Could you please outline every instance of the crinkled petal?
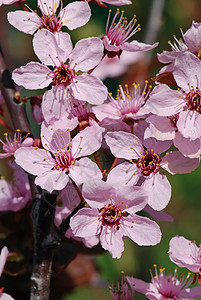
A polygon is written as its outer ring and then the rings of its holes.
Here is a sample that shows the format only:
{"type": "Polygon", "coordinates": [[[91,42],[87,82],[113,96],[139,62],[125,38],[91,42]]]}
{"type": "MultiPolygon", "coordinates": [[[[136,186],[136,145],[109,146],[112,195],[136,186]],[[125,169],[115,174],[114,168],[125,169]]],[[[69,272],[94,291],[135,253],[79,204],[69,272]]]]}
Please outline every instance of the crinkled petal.
{"type": "Polygon", "coordinates": [[[99,214],[98,209],[94,208],[82,208],[71,218],[70,222],[70,226],[75,236],[84,237],[90,237],[99,234],[100,226],[99,219],[98,221],[99,214]]]}
{"type": "Polygon", "coordinates": [[[55,66],[60,66],[61,62],[65,63],[69,55],[72,50],[72,44],[71,39],[69,34],[67,33],[62,32],[62,37],[61,34],[57,35],[55,35],[51,32],[45,29],[41,29],[41,30],[37,32],[34,36],[33,41],[33,46],[35,54],[36,54],[40,61],[46,65],[55,66]]]}
{"type": "Polygon", "coordinates": [[[139,168],[135,165],[137,164],[132,164],[128,162],[125,162],[118,165],[110,171],[110,172],[107,177],[107,182],[111,185],[122,184],[135,185],[137,182],[140,176],[140,172],[138,172],[139,168]]]}
{"type": "Polygon", "coordinates": [[[86,72],[93,68],[101,61],[103,54],[103,45],[101,39],[94,37],[88,37],[90,38],[83,39],[77,42],[70,56],[70,59],[73,59],[72,66],[75,64],[75,71],[81,71],[86,72]],[[84,51],[82,50],[85,49],[84,51]]]}
{"type": "Polygon", "coordinates": [[[28,34],[32,34],[40,27],[41,23],[41,21],[39,17],[36,13],[24,11],[16,11],[12,12],[8,12],[7,17],[10,24],[19,30],[23,32],[28,34]]]}
{"type": "Polygon", "coordinates": [[[128,0],[105,0],[102,2],[107,3],[111,5],[121,6],[122,5],[128,5],[132,4],[132,1],[128,0]]]}
{"type": "Polygon", "coordinates": [[[72,30],[82,26],[86,24],[89,20],[91,16],[91,11],[88,2],[82,2],[76,1],[67,5],[62,11],[62,16],[61,21],[63,25],[68,27],[68,29],[72,30]]]}
{"type": "Polygon", "coordinates": [[[176,132],[174,140],[174,144],[183,155],[192,158],[199,158],[201,153],[201,140],[200,138],[193,140],[192,140],[189,138],[185,138],[180,132],[176,132]]]}
{"type": "Polygon", "coordinates": [[[43,189],[45,189],[51,193],[54,190],[62,190],[67,184],[69,180],[68,174],[67,176],[65,173],[57,170],[49,170],[51,171],[42,174],[36,177],[35,182],[35,184],[40,186],[43,189]]]}
{"type": "Polygon", "coordinates": [[[25,88],[28,89],[42,89],[46,87],[52,82],[52,78],[48,75],[51,71],[48,67],[42,64],[35,62],[31,62],[26,65],[21,67],[14,70],[12,74],[12,78],[15,82],[16,84],[21,85],[25,88]]]}
{"type": "Polygon", "coordinates": [[[183,268],[183,267],[187,268],[192,272],[196,273],[200,272],[201,264],[198,260],[200,256],[199,255],[200,250],[196,245],[195,243],[181,236],[175,236],[170,240],[169,247],[169,251],[168,251],[170,259],[176,264],[180,267],[183,268]]]}
{"type": "Polygon", "coordinates": [[[170,200],[171,194],[171,186],[168,180],[165,175],[162,175],[158,173],[157,174],[153,174],[145,180],[142,186],[146,189],[145,190],[149,191],[148,196],[148,204],[154,209],[158,211],[162,210],[166,207],[170,200]]]}
{"type": "Polygon", "coordinates": [[[171,90],[168,86],[164,84],[160,84],[154,88],[146,104],[147,109],[154,114],[158,115],[159,116],[170,116],[175,114],[182,110],[185,104],[185,102],[180,96],[180,92],[176,90],[171,90]]]}
{"type": "Polygon", "coordinates": [[[51,156],[50,153],[42,149],[31,147],[21,147],[15,151],[15,162],[23,168],[23,169],[31,174],[35,175],[39,175],[50,170],[54,165],[54,160],[51,156]]]}
{"type": "Polygon", "coordinates": [[[120,258],[122,253],[124,250],[124,243],[122,237],[123,237],[123,233],[120,228],[118,231],[116,228],[112,227],[110,231],[110,227],[104,226],[103,227],[101,232],[100,239],[101,245],[104,249],[109,251],[113,258],[120,258]]]}
{"type": "Polygon", "coordinates": [[[123,43],[120,48],[123,50],[128,51],[134,52],[143,51],[147,51],[152,49],[158,46],[158,43],[155,43],[152,45],[147,44],[139,42],[135,40],[129,43],[130,42],[127,42],[123,43]]]}
{"type": "Polygon", "coordinates": [[[106,99],[108,94],[107,87],[103,84],[101,80],[92,75],[87,74],[83,74],[76,77],[76,81],[75,84],[71,84],[72,92],[74,97],[79,100],[81,101],[85,101],[91,104],[94,104],[98,105],[103,103],[106,99]]]}
{"type": "Polygon", "coordinates": [[[190,51],[190,52],[194,53],[198,53],[200,49],[201,41],[201,24],[193,21],[192,24],[192,26],[187,30],[183,36],[184,40],[190,51]]]}
{"type": "Polygon", "coordinates": [[[170,152],[164,159],[166,163],[163,167],[166,170],[172,174],[181,174],[190,173],[194,170],[199,166],[200,160],[199,158],[189,158],[184,156],[178,151],[172,151],[174,152],[170,152]]]}
{"type": "Polygon", "coordinates": [[[189,138],[192,140],[194,140],[201,137],[201,115],[199,112],[188,110],[180,112],[178,122],[177,120],[177,125],[178,129],[182,134],[184,137],[189,138]]]}
{"type": "Polygon", "coordinates": [[[122,227],[123,228],[124,236],[126,236],[133,240],[136,243],[141,246],[155,245],[159,243],[161,239],[161,233],[160,228],[157,223],[145,217],[143,217],[136,215],[130,215],[124,219],[122,227]]]}
{"type": "Polygon", "coordinates": [[[105,136],[106,143],[108,144],[112,153],[115,157],[129,159],[135,159],[139,158],[140,154],[139,154],[142,150],[142,146],[140,141],[135,135],[121,131],[117,131],[119,132],[108,132],[105,136]]]}
{"type": "Polygon", "coordinates": [[[91,126],[87,127],[76,135],[73,139],[71,145],[72,143],[72,152],[73,156],[76,155],[76,157],[86,156],[92,154],[98,150],[101,146],[102,140],[102,136],[105,129],[97,125],[93,125],[95,126],[91,126]]]}
{"type": "Polygon", "coordinates": [[[76,183],[80,184],[86,182],[87,180],[91,180],[91,178],[101,178],[102,176],[102,174],[96,164],[88,158],[81,158],[80,160],[75,162],[70,168],[69,173],[70,178],[72,178],[76,183]]]}
{"type": "Polygon", "coordinates": [[[113,197],[115,192],[113,187],[107,182],[103,181],[99,179],[93,179],[89,181],[85,183],[84,183],[82,191],[84,197],[89,205],[92,207],[101,209],[105,204],[109,204],[111,202],[110,198],[113,197]]]}
{"type": "Polygon", "coordinates": [[[187,92],[189,91],[189,87],[193,86],[195,89],[198,85],[198,88],[201,88],[201,76],[200,72],[201,66],[201,62],[198,57],[197,57],[193,54],[187,51],[186,52],[179,55],[177,57],[175,61],[175,68],[173,72],[173,75],[176,81],[177,85],[187,92]]]}

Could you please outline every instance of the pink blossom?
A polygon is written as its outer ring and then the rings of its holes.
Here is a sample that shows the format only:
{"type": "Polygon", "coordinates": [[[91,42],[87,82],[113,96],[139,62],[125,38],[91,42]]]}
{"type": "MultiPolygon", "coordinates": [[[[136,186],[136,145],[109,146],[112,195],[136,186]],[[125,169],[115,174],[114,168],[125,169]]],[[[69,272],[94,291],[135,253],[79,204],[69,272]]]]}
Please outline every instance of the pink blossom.
{"type": "Polygon", "coordinates": [[[86,72],[95,67],[101,60],[103,53],[103,48],[101,40],[95,37],[83,39],[78,42],[73,50],[70,36],[66,33],[62,32],[62,38],[44,29],[42,29],[36,33],[33,39],[33,44],[34,50],[39,59],[41,60],[42,64],[33,62],[28,63],[27,65],[13,71],[13,78],[16,83],[23,86],[28,89],[37,89],[46,87],[52,84],[52,89],[47,91],[43,97],[43,101],[48,101],[48,104],[50,113],[55,109],[60,112],[61,109],[61,104],[72,96],[81,101],[86,101],[92,104],[101,104],[107,98],[107,89],[99,79],[92,75],[82,72],[86,72]]]}
{"type": "Polygon", "coordinates": [[[108,122],[111,119],[128,121],[129,124],[132,120],[136,120],[145,117],[148,112],[146,109],[146,105],[145,103],[149,95],[151,86],[148,87],[148,81],[145,81],[144,88],[140,89],[140,84],[133,83],[132,87],[129,89],[127,83],[124,88],[120,85],[117,91],[117,95],[115,100],[110,93],[108,96],[109,103],[99,105],[93,108],[93,110],[100,122],[101,121],[107,118],[108,122]]]}
{"type": "Polygon", "coordinates": [[[95,136],[93,135],[94,131],[89,127],[80,133],[79,133],[71,140],[70,132],[67,129],[66,131],[58,130],[54,131],[51,126],[47,128],[43,122],[41,132],[42,142],[44,149],[29,147],[25,149],[25,147],[18,149],[15,154],[16,163],[20,165],[23,169],[32,174],[37,176],[35,180],[35,183],[50,192],[63,189],[67,184],[70,178],[79,184],[93,177],[101,177],[101,173],[95,163],[88,158],[83,158],[76,160],[82,156],[86,156],[91,154],[98,150],[101,144],[102,137],[102,133],[95,136]]]}
{"type": "Polygon", "coordinates": [[[145,51],[150,50],[154,48],[159,44],[157,43],[156,43],[152,45],[141,43],[135,40],[136,41],[128,42],[128,41],[134,34],[140,30],[139,24],[135,26],[136,22],[137,22],[135,14],[132,20],[128,23],[126,18],[124,16],[124,11],[122,11],[118,21],[116,19],[118,15],[119,17],[120,12],[118,8],[117,11],[113,18],[113,19],[110,25],[109,24],[111,12],[109,9],[109,13],[106,26],[106,34],[102,37],[105,48],[107,51],[109,57],[113,57],[115,55],[120,55],[122,50],[133,52],[145,51]]]}
{"type": "Polygon", "coordinates": [[[172,261],[180,267],[184,267],[195,273],[201,273],[201,246],[199,247],[196,246],[195,241],[191,241],[181,236],[175,236],[170,240],[169,249],[169,256],[172,261]]]}
{"type": "Polygon", "coordinates": [[[22,134],[21,134],[19,129],[18,128],[15,132],[13,140],[8,134],[9,133],[4,133],[4,134],[6,141],[7,142],[3,142],[1,139],[0,141],[3,145],[3,149],[5,153],[0,153],[0,158],[4,158],[8,157],[13,156],[16,150],[22,147],[31,147],[33,144],[33,139],[29,137],[28,138],[29,132],[26,137],[22,137],[22,134]]]}
{"type": "Polygon", "coordinates": [[[121,272],[121,279],[115,286],[114,282],[111,286],[110,284],[109,288],[110,294],[113,300],[133,300],[134,298],[134,286],[130,286],[124,274],[124,272],[121,272]]]}
{"type": "MultiPolygon", "coordinates": [[[[148,117],[146,121],[150,123],[150,130],[151,134],[149,136],[154,136],[156,139],[161,140],[173,140],[174,145],[175,145],[182,154],[191,158],[199,158],[201,153],[201,138],[200,138],[193,140],[189,139],[191,138],[185,138],[179,131],[177,127],[177,123],[179,116],[179,112],[178,114],[171,116],[167,117],[163,116],[159,116],[153,115],[148,117]]],[[[148,137],[147,133],[146,131],[146,137],[147,135],[148,137]]]]}
{"type": "Polygon", "coordinates": [[[32,34],[38,29],[44,28],[54,33],[61,31],[62,26],[67,26],[71,30],[75,29],[84,25],[87,23],[91,15],[90,7],[86,1],[76,1],[69,4],[63,8],[63,1],[51,0],[42,1],[44,0],[38,0],[38,7],[40,10],[42,15],[41,17],[27,5],[25,6],[31,11],[17,11],[8,13],[8,19],[9,23],[19,30],[28,34],[32,34]],[[56,13],[59,7],[60,4],[60,10],[57,16],[56,13]]]}
{"type": "Polygon", "coordinates": [[[180,39],[178,40],[174,35],[175,42],[171,43],[170,41],[169,43],[172,51],[164,51],[160,54],[158,54],[158,58],[161,63],[170,64],[161,69],[160,73],[173,71],[175,67],[175,61],[176,57],[182,53],[189,51],[200,58],[201,54],[200,52],[201,44],[201,37],[200,39],[201,33],[201,23],[196,23],[198,22],[193,21],[191,26],[184,34],[182,30],[181,29],[181,33],[184,40],[180,39]]]}
{"type": "Polygon", "coordinates": [[[201,138],[201,108],[200,104],[201,92],[201,73],[200,75],[201,62],[198,58],[191,53],[187,52],[183,54],[178,55],[175,61],[175,66],[174,70],[173,75],[178,86],[182,89],[179,91],[172,90],[165,85],[160,85],[155,88],[146,105],[150,108],[150,112],[160,116],[171,116],[179,113],[177,123],[177,127],[180,133],[186,138],[190,138],[190,140],[195,140],[201,138]]]}
{"type": "Polygon", "coordinates": [[[115,167],[108,175],[108,180],[114,184],[119,181],[122,183],[132,185],[141,183],[146,190],[149,191],[148,196],[148,204],[155,210],[163,210],[167,205],[171,196],[171,186],[165,175],[159,173],[160,169],[163,168],[172,174],[181,173],[189,173],[199,166],[199,159],[191,159],[183,156],[179,151],[169,152],[162,156],[160,155],[171,146],[171,142],[167,141],[161,142],[154,139],[148,139],[144,140],[143,145],[139,139],[134,135],[129,133],[118,131],[120,132],[108,132],[105,137],[107,143],[112,153],[116,157],[126,159],[130,161],[122,163],[115,167]],[[143,150],[145,146],[147,150],[143,150]]]}
{"type": "Polygon", "coordinates": [[[197,300],[201,295],[201,287],[197,287],[189,288],[190,285],[193,281],[193,277],[190,272],[186,277],[185,274],[181,275],[180,280],[178,277],[178,272],[176,267],[173,274],[171,273],[165,276],[165,268],[160,267],[159,272],[157,270],[156,265],[154,265],[155,269],[155,275],[153,275],[151,270],[151,284],[138,279],[131,277],[126,277],[128,283],[132,286],[134,286],[135,290],[146,295],[147,298],[153,300],[165,300],[178,299],[187,300],[192,299],[197,300]]]}
{"type": "Polygon", "coordinates": [[[4,179],[0,179],[0,211],[18,211],[25,207],[28,202],[31,198],[30,186],[29,184],[28,177],[22,169],[18,167],[14,172],[14,177],[13,182],[9,183],[4,179]]]}
{"type": "Polygon", "coordinates": [[[100,235],[100,242],[103,248],[111,253],[113,258],[120,258],[124,248],[123,238],[128,237],[139,245],[154,245],[160,242],[161,236],[159,226],[153,221],[147,218],[136,215],[136,212],[144,208],[147,199],[145,191],[140,187],[135,187],[127,186],[125,187],[112,185],[99,179],[84,183],[83,188],[83,196],[91,208],[86,207],[79,210],[71,219],[70,226],[75,236],[84,237],[88,237],[100,235]]]}

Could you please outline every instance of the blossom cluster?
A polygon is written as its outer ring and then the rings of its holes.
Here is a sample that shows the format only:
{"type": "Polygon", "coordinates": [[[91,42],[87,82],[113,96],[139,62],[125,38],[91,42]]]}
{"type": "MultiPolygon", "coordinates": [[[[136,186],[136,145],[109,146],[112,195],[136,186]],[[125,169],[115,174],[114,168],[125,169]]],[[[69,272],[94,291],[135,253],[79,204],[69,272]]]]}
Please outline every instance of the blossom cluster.
{"type": "MultiPolygon", "coordinates": [[[[65,26],[71,31],[86,24],[91,16],[91,9],[87,1],[75,1],[64,7],[62,1],[38,0],[38,11],[33,10],[26,4],[21,6],[25,9],[7,13],[9,23],[22,32],[33,35],[33,49],[40,62],[30,62],[13,71],[12,78],[17,85],[32,90],[46,89],[44,93],[39,96],[32,97],[32,111],[34,120],[41,126],[41,138],[34,140],[30,134],[22,135],[17,129],[13,139],[5,133],[5,141],[1,141],[4,153],[0,154],[0,158],[9,157],[16,162],[11,164],[15,174],[14,183],[8,183],[4,179],[0,179],[1,196],[0,211],[11,210],[16,211],[22,209],[31,198],[30,188],[27,177],[23,170],[35,176],[35,184],[51,193],[55,190],[59,191],[63,203],[56,208],[55,221],[56,227],[73,212],[81,201],[83,207],[71,217],[70,226],[65,236],[80,241],[90,248],[100,243],[103,249],[108,250],[114,258],[120,258],[124,249],[124,239],[129,238],[140,246],[153,246],[161,241],[161,231],[159,225],[151,219],[140,214],[142,210],[156,220],[171,218],[163,212],[172,197],[171,185],[164,172],[168,171],[171,175],[189,173],[199,167],[201,148],[201,85],[200,36],[201,24],[193,22],[191,27],[186,33],[182,33],[183,40],[170,43],[172,50],[157,55],[161,63],[168,64],[159,71],[153,89],[149,82],[120,85],[114,98],[103,82],[104,72],[111,72],[103,67],[112,63],[117,64],[123,63],[124,55],[138,55],[157,47],[158,43],[151,45],[139,42],[132,37],[141,29],[135,16],[128,22],[123,11],[117,10],[113,17],[110,9],[106,25],[105,34],[101,37],[90,37],[82,39],[73,45],[70,34],[61,30],[65,26]],[[173,77],[176,90],[160,80],[162,73],[173,77]],[[110,153],[113,159],[112,164],[105,166],[100,158],[103,152],[110,153]]],[[[159,299],[188,297],[185,292],[179,296],[185,282],[180,283],[176,272],[172,275],[165,275],[163,267],[152,278],[151,285],[135,279],[127,279],[128,284],[138,291],[144,291],[149,299],[159,299]],[[172,289],[166,293],[162,290],[164,282],[169,282],[172,289]]],[[[200,274],[200,254],[195,264],[192,256],[184,263],[193,272],[200,274]]],[[[184,266],[181,262],[183,253],[175,257],[176,247],[172,240],[170,248],[171,258],[180,266],[184,266]]],[[[130,4],[129,0],[108,0],[104,3],[116,5],[130,4]]],[[[100,1],[96,1],[100,6],[106,6],[100,1]]],[[[200,294],[200,287],[193,296],[200,294]]],[[[118,67],[116,73],[110,76],[119,75],[118,67]]],[[[1,4],[13,4],[13,0],[9,2],[1,4]]],[[[180,243],[186,242],[180,237],[180,243]]]]}

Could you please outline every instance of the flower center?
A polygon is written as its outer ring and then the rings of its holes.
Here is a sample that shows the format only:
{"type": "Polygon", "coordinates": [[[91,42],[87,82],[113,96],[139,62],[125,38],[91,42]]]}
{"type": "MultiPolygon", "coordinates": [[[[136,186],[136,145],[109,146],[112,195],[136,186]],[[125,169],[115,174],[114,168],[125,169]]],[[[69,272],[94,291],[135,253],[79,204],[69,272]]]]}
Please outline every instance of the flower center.
{"type": "Polygon", "coordinates": [[[151,150],[150,152],[146,151],[145,150],[145,154],[140,157],[137,161],[136,164],[139,169],[141,169],[141,173],[145,176],[149,176],[152,173],[156,173],[159,171],[161,159],[158,154],[154,153],[152,149],[151,150]]]}
{"type": "Polygon", "coordinates": [[[44,28],[47,29],[53,33],[58,32],[61,30],[62,26],[62,24],[58,17],[54,14],[52,15],[43,15],[41,18],[41,24],[40,29],[44,28]]]}
{"type": "Polygon", "coordinates": [[[61,84],[65,86],[65,87],[71,84],[75,76],[75,72],[74,70],[69,68],[69,65],[63,64],[62,64],[59,66],[54,68],[53,72],[54,74],[54,76],[52,84],[55,86],[61,85],[61,84]]]}
{"type": "Polygon", "coordinates": [[[135,25],[137,21],[134,14],[134,16],[133,18],[128,24],[127,18],[122,15],[124,15],[124,11],[122,11],[118,21],[115,24],[115,21],[120,12],[118,8],[117,11],[113,19],[109,28],[108,28],[111,12],[111,10],[109,10],[109,13],[107,21],[106,30],[106,34],[109,40],[111,45],[118,46],[124,43],[132,36],[138,31],[140,30],[140,25],[137,25],[135,28],[135,25]]]}
{"type": "Polygon", "coordinates": [[[187,104],[188,109],[191,110],[196,111],[201,114],[201,91],[197,88],[196,87],[196,91],[193,87],[190,92],[186,94],[186,98],[187,104]]]}
{"type": "Polygon", "coordinates": [[[112,227],[116,227],[118,231],[119,228],[121,219],[126,216],[126,212],[124,212],[119,208],[115,206],[115,205],[111,203],[100,210],[101,214],[100,220],[102,221],[102,225],[104,226],[106,225],[112,227]]]}
{"type": "Polygon", "coordinates": [[[169,117],[170,120],[174,127],[177,127],[177,122],[179,117],[179,113],[174,115],[173,115],[169,117]]]}
{"type": "Polygon", "coordinates": [[[65,151],[66,152],[59,151],[54,154],[55,158],[55,169],[59,170],[64,171],[67,173],[69,172],[69,168],[73,163],[74,165],[74,160],[71,154],[72,153],[67,151],[69,150],[65,151]]]}

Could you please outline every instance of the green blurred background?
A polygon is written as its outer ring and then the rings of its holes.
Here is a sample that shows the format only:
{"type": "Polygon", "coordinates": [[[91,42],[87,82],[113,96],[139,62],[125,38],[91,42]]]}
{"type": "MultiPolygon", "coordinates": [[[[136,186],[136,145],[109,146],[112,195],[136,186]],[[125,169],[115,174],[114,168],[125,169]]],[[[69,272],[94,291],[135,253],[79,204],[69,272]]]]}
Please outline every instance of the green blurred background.
{"type": "MultiPolygon", "coordinates": [[[[107,284],[107,279],[111,282],[120,278],[120,272],[123,270],[125,274],[140,278],[146,281],[150,281],[150,275],[148,270],[155,264],[165,267],[167,271],[174,268],[174,264],[170,262],[167,252],[169,248],[169,240],[176,235],[181,235],[191,240],[196,240],[197,244],[201,243],[200,229],[201,223],[201,191],[200,187],[201,169],[200,167],[191,174],[168,176],[169,180],[172,185],[172,197],[168,207],[164,210],[174,218],[174,222],[158,222],[161,228],[162,234],[162,239],[159,245],[152,247],[140,247],[129,240],[125,240],[125,251],[120,259],[113,259],[109,253],[105,253],[94,256],[93,263],[100,276],[94,281],[87,285],[82,283],[74,289],[73,293],[64,297],[63,300],[77,300],[84,299],[88,300],[97,299],[110,299],[107,284]]],[[[156,50],[153,53],[152,59],[150,64],[147,68],[145,73],[146,77],[148,68],[149,76],[154,76],[160,67],[156,58],[156,52],[160,53],[163,50],[169,50],[168,40],[173,41],[173,35],[181,38],[180,27],[184,32],[190,27],[193,20],[201,23],[201,0],[166,0],[161,21],[159,33],[157,39],[160,43],[156,50]]],[[[10,71],[17,67],[24,65],[28,62],[36,59],[32,49],[32,37],[16,30],[9,25],[6,19],[6,12],[17,8],[5,6],[0,8],[0,18],[1,22],[0,35],[0,42],[10,71]]],[[[70,32],[74,43],[79,39],[90,36],[100,36],[104,34],[106,21],[109,7],[113,12],[117,11],[115,6],[109,6],[106,8],[101,8],[91,2],[92,16],[90,22],[83,27],[70,32]]],[[[135,13],[137,15],[137,19],[141,26],[142,30],[133,37],[142,43],[147,29],[147,22],[152,2],[151,0],[134,0],[132,5],[122,7],[125,11],[125,16],[130,20],[135,13]]],[[[118,84],[127,80],[132,81],[132,76],[135,76],[135,69],[140,66],[132,66],[128,73],[116,79],[108,79],[104,82],[108,87],[110,91],[115,91],[118,84]]],[[[1,159],[0,173],[9,179],[10,173],[8,172],[7,161],[1,159]]],[[[32,95],[36,92],[22,90],[22,95],[32,95]]],[[[33,130],[36,137],[39,133],[39,129],[32,124],[33,130]]],[[[137,293],[135,299],[145,299],[144,295],[137,293]]],[[[35,1],[29,1],[30,7],[35,7],[35,1]]],[[[31,121],[30,108],[28,105],[27,110],[31,121]]],[[[1,134],[5,131],[1,125],[1,134]]],[[[68,3],[64,0],[64,6],[68,3]]]]}

